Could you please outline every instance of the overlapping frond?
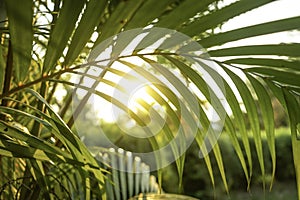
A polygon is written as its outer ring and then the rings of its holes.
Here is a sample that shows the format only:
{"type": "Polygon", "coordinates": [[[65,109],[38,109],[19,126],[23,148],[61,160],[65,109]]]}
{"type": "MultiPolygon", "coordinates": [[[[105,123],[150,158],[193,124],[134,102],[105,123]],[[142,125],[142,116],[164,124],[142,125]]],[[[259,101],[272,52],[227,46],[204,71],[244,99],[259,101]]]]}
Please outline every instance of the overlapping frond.
{"type": "MultiPolygon", "coordinates": [[[[270,3],[272,0],[242,0],[227,4],[218,0],[174,0],[158,1],[154,0],[102,1],[98,0],[54,1],[25,1],[21,7],[17,1],[7,0],[1,9],[8,13],[0,22],[1,43],[0,84],[2,105],[0,111],[22,118],[20,126],[16,128],[10,121],[0,120],[0,154],[7,157],[28,158],[24,164],[34,169],[31,173],[35,180],[45,190],[43,195],[50,191],[52,183],[56,183],[55,188],[71,197],[79,186],[78,181],[84,182],[86,190],[83,194],[87,200],[92,193],[90,189],[95,177],[99,191],[103,189],[101,183],[104,177],[99,168],[97,163],[79,138],[71,129],[76,117],[82,110],[84,105],[71,109],[72,94],[66,96],[67,105],[62,106],[64,114],[68,110],[75,113],[70,119],[58,115],[50,106],[55,89],[60,85],[70,89],[80,89],[86,91],[82,99],[83,104],[94,94],[126,112],[148,136],[154,151],[162,148],[169,143],[169,152],[175,160],[180,178],[182,177],[185,160],[185,151],[190,144],[191,138],[196,140],[206,163],[213,185],[215,181],[211,163],[207,155],[211,150],[214,155],[226,190],[228,190],[225,169],[222,159],[222,152],[217,141],[222,130],[229,135],[233,146],[241,163],[246,179],[250,183],[253,164],[249,140],[251,131],[262,175],[270,173],[274,179],[276,163],[274,124],[274,115],[271,103],[273,95],[278,99],[289,114],[296,168],[298,174],[300,173],[297,153],[299,124],[300,61],[300,46],[298,42],[290,43],[271,44],[233,43],[251,37],[299,30],[300,16],[287,18],[234,29],[226,32],[219,31],[223,24],[229,20],[242,14],[270,3]],[[122,101],[122,96],[126,91],[126,84],[135,79],[150,84],[147,88],[154,102],[165,109],[165,116],[153,109],[149,115],[161,130],[156,136],[156,129],[149,127],[144,118],[122,101]],[[263,136],[267,138],[268,146],[272,160],[272,172],[266,172],[262,141],[263,136]],[[42,127],[43,134],[30,134],[34,122],[42,127]],[[64,162],[76,166],[76,170],[69,174],[64,167],[64,162]],[[114,94],[101,90],[100,84],[113,88],[114,94]],[[42,83],[47,91],[42,97],[35,91],[39,91],[42,83]],[[82,85],[84,77],[92,81],[92,85],[82,85]],[[54,163],[60,163],[51,171],[44,170],[54,163]],[[79,76],[83,78],[77,83],[69,76],[79,76]],[[19,128],[23,126],[29,128],[29,134],[19,128]],[[50,138],[56,138],[56,143],[50,142],[50,138]],[[66,174],[60,180],[59,173],[66,174]],[[251,128],[247,130],[247,119],[251,128]],[[224,47],[228,42],[231,46],[224,47]]],[[[140,109],[148,111],[153,106],[148,101],[139,100],[140,109]]],[[[164,160],[161,153],[155,153],[156,166],[164,167],[164,160]]],[[[16,161],[7,160],[1,157],[1,161],[9,165],[16,161]]],[[[15,192],[19,192],[16,185],[15,192]]]]}

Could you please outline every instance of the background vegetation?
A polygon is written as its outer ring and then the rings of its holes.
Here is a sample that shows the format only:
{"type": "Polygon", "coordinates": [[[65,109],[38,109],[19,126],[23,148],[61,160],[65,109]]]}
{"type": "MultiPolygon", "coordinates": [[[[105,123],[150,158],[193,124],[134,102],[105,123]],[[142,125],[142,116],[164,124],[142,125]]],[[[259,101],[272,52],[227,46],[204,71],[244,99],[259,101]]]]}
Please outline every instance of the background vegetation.
{"type": "MultiPolygon", "coordinates": [[[[74,124],[76,114],[86,111],[82,106],[72,111],[72,92],[75,86],[72,76],[82,73],[86,66],[82,65],[96,46],[119,33],[136,28],[159,27],[175,30],[186,35],[194,41],[199,43],[210,56],[210,61],[217,65],[223,74],[211,69],[206,69],[212,77],[223,81],[226,98],[230,112],[218,102],[213,102],[202,76],[192,65],[194,61],[201,58],[194,54],[188,55],[191,60],[185,60],[176,52],[167,52],[158,48],[148,54],[155,55],[149,59],[148,55],[137,49],[126,57],[137,57],[155,69],[156,63],[167,68],[170,72],[179,71],[186,82],[183,84],[181,79],[164,71],[159,74],[168,79],[171,86],[187,93],[179,99],[192,105],[188,97],[191,93],[188,86],[192,85],[206,97],[205,101],[218,112],[225,112],[225,117],[223,138],[214,144],[216,138],[209,138],[208,146],[203,146],[206,131],[211,131],[210,135],[214,135],[215,129],[209,129],[210,122],[201,98],[197,97],[201,117],[196,119],[202,126],[195,137],[195,143],[187,154],[183,154],[175,161],[175,170],[178,175],[179,192],[184,191],[190,195],[208,199],[214,196],[209,190],[208,181],[217,191],[222,181],[221,191],[228,191],[237,187],[246,187],[261,181],[263,189],[274,184],[274,180],[295,178],[297,185],[297,197],[300,198],[300,160],[299,131],[300,127],[299,84],[300,45],[299,41],[275,43],[245,44],[234,43],[227,47],[222,45],[252,37],[291,31],[299,32],[300,16],[293,17],[242,27],[227,31],[222,31],[222,25],[229,20],[249,11],[271,3],[273,0],[242,0],[238,1],[202,0],[167,0],[163,1],[151,0],[22,0],[5,0],[0,2],[0,31],[1,37],[0,56],[0,112],[0,199],[107,199],[109,195],[103,185],[105,177],[102,169],[76,131],[74,124]],[[277,124],[275,119],[278,114],[276,107],[282,107],[288,119],[277,124]],[[205,154],[209,145],[214,146],[212,152],[198,163],[198,159],[193,159],[200,151],[205,154]],[[289,125],[288,133],[275,135],[276,125],[289,125]],[[200,187],[189,190],[186,186],[196,182],[200,187]],[[196,177],[190,178],[187,171],[193,171],[196,177]],[[295,174],[290,170],[293,159],[295,174]],[[67,90],[64,96],[57,91],[67,90]],[[274,101],[281,106],[274,106],[274,101]]],[[[104,84],[116,88],[116,83],[105,76],[106,72],[122,77],[128,68],[134,69],[149,80],[152,74],[121,56],[121,52],[139,33],[122,43],[115,39],[107,45],[113,48],[114,62],[122,63],[124,67],[117,70],[112,67],[112,63],[101,67],[102,76],[89,76],[97,84],[104,84]]],[[[151,138],[149,148],[158,148],[175,137],[171,130],[180,127],[182,119],[175,110],[180,110],[172,92],[166,87],[152,94],[156,99],[166,99],[174,105],[167,113],[172,122],[166,124],[160,136],[166,139],[160,143],[158,137],[151,138]]],[[[123,109],[129,109],[112,96],[99,89],[94,89],[93,93],[123,109]]],[[[126,136],[118,144],[134,152],[140,143],[129,147],[126,136]]],[[[138,124],[143,125],[143,118],[129,108],[132,119],[138,124]]],[[[162,168],[157,173],[159,184],[165,184],[164,172],[162,168]]],[[[88,88],[81,88],[88,91],[82,99],[82,105],[86,103],[92,93],[88,88]]],[[[103,128],[107,135],[112,134],[113,124],[103,128]]],[[[189,49],[190,41],[185,40],[180,44],[189,49]]],[[[180,146],[171,153],[176,156],[180,155],[180,146]]],[[[167,39],[162,45],[173,45],[167,39]]],[[[149,105],[141,103],[141,107],[148,109],[149,105]]],[[[165,101],[157,101],[162,105],[167,106],[165,101]]],[[[191,113],[197,111],[190,109],[191,113]]]]}

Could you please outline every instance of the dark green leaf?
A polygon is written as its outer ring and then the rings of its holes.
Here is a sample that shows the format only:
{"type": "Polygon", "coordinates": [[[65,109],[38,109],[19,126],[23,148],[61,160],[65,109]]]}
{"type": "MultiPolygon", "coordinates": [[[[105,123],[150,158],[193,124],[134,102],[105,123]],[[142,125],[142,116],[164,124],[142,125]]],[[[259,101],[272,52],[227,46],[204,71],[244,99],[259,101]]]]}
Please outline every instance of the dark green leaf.
{"type": "Polygon", "coordinates": [[[216,0],[202,0],[200,4],[198,0],[187,0],[189,1],[184,1],[181,3],[167,14],[168,15],[162,16],[162,18],[154,25],[158,27],[163,27],[171,29],[179,28],[182,24],[186,23],[193,17],[198,13],[200,13],[208,9],[208,5],[212,4],[216,0]]]}
{"type": "MultiPolygon", "coordinates": [[[[299,102],[295,96],[287,90],[283,88],[283,92],[286,103],[288,113],[290,122],[291,133],[292,141],[293,156],[296,174],[297,187],[299,187],[300,181],[300,141],[297,135],[298,133],[299,135],[300,117],[300,106],[299,102]]],[[[300,192],[298,189],[298,198],[300,198],[300,192]]]]}
{"type": "Polygon", "coordinates": [[[116,34],[118,34],[125,25],[128,21],[129,22],[139,7],[145,3],[145,1],[141,0],[129,0],[127,1],[120,1],[117,6],[116,8],[105,23],[99,27],[100,32],[98,33],[100,34],[96,42],[95,43],[96,45],[108,38],[115,35],[116,34]]]}
{"type": "MultiPolygon", "coordinates": [[[[247,85],[242,81],[240,77],[225,67],[223,68],[230,77],[234,83],[238,90],[241,96],[247,112],[248,118],[250,122],[254,140],[258,157],[258,158],[260,165],[262,176],[265,177],[265,173],[264,162],[262,146],[261,135],[259,121],[258,113],[254,99],[247,85]]],[[[265,180],[264,183],[265,185],[265,180]]]]}
{"type": "Polygon", "coordinates": [[[245,69],[248,71],[246,72],[251,72],[256,74],[258,75],[262,75],[262,76],[272,80],[276,81],[282,85],[286,84],[289,85],[297,87],[300,87],[300,73],[299,73],[296,71],[292,71],[280,70],[276,69],[264,68],[257,67],[255,68],[251,68],[245,69]]]}
{"type": "Polygon", "coordinates": [[[264,67],[272,67],[276,68],[281,69],[287,68],[291,70],[300,70],[300,61],[294,60],[289,61],[289,60],[270,58],[236,58],[238,59],[233,59],[227,60],[223,63],[230,64],[235,64],[252,65],[264,67]]]}
{"type": "Polygon", "coordinates": [[[73,63],[73,62],[85,46],[86,44],[89,40],[95,28],[99,23],[101,18],[104,14],[104,10],[107,3],[107,1],[103,0],[90,0],[87,4],[81,19],[78,25],[72,38],[71,44],[70,44],[68,52],[65,59],[65,65],[68,66],[73,63]]]}
{"type": "Polygon", "coordinates": [[[293,43],[291,44],[282,44],[262,45],[252,45],[237,47],[218,49],[220,50],[213,50],[208,52],[212,57],[231,56],[255,55],[274,55],[283,56],[296,57],[300,57],[300,43],[293,43]]]}
{"type": "Polygon", "coordinates": [[[149,24],[150,23],[164,12],[165,12],[168,7],[169,4],[175,1],[173,0],[166,0],[162,1],[152,0],[147,0],[136,12],[133,16],[128,22],[125,26],[125,30],[129,30],[135,28],[142,28],[149,24]],[[146,15],[144,14],[147,13],[146,15]]]}
{"type": "Polygon", "coordinates": [[[270,187],[271,190],[275,176],[276,162],[275,139],[275,135],[274,116],[271,99],[269,95],[263,85],[254,77],[250,75],[246,75],[252,85],[254,89],[258,99],[259,105],[262,115],[262,119],[264,124],[264,128],[266,132],[268,145],[272,161],[272,168],[273,166],[272,175],[272,181],[270,187]]]}
{"type": "Polygon", "coordinates": [[[269,22],[251,26],[246,27],[230,31],[213,35],[206,38],[201,39],[199,42],[201,45],[207,48],[214,46],[221,45],[227,42],[234,41],[241,39],[268,34],[275,33],[283,31],[287,31],[300,28],[299,27],[300,19],[300,17],[296,17],[292,18],[284,19],[281,20],[269,22]]]}
{"type": "Polygon", "coordinates": [[[51,31],[46,54],[43,67],[43,72],[47,72],[46,73],[50,70],[54,69],[55,65],[58,60],[63,54],[64,49],[65,49],[74,29],[80,13],[83,8],[85,1],[83,0],[77,0],[75,1],[71,0],[67,0],[62,2],[63,4],[61,9],[60,10],[56,23],[51,31]]]}
{"type": "Polygon", "coordinates": [[[22,5],[20,5],[20,2],[16,0],[5,0],[5,4],[6,6],[9,23],[9,28],[13,51],[13,65],[15,72],[16,82],[23,82],[27,75],[31,62],[31,55],[33,40],[33,29],[32,25],[33,17],[33,1],[27,0],[22,1],[22,5]]]}
{"type": "MultiPolygon", "coordinates": [[[[264,5],[268,3],[272,2],[272,0],[251,0],[253,1],[246,0],[242,0],[233,3],[221,9],[204,16],[198,19],[179,30],[181,32],[190,36],[193,36],[198,35],[209,29],[214,28],[230,19],[243,13],[256,8],[264,5]]],[[[193,6],[192,4],[191,7],[193,6]]]]}

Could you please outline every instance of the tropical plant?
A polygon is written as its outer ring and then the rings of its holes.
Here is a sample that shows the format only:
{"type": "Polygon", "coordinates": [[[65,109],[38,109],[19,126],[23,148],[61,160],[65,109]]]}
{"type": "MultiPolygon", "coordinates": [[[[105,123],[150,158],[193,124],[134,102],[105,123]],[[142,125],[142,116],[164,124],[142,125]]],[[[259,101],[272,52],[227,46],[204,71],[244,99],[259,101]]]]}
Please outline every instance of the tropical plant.
{"type": "MultiPolygon", "coordinates": [[[[92,93],[124,110],[129,109],[130,116],[141,126],[145,125],[143,119],[113,95],[99,89],[97,85],[104,84],[116,89],[121,85],[106,77],[108,73],[130,80],[128,69],[156,84],[150,86],[150,93],[157,103],[166,108],[167,117],[173,123],[165,123],[159,136],[164,135],[164,139],[168,142],[175,138],[174,134],[185,123],[186,127],[196,127],[194,136],[203,154],[213,186],[215,181],[210,158],[206,156],[211,146],[225,187],[228,191],[226,176],[222,160],[222,154],[217,142],[217,132],[211,125],[207,108],[213,108],[223,123],[225,132],[230,138],[242,166],[246,179],[250,185],[252,170],[252,150],[249,144],[249,133],[252,132],[262,177],[265,173],[261,131],[265,131],[272,160],[272,177],[274,178],[276,163],[274,124],[274,115],[270,97],[274,95],[285,109],[289,117],[295,167],[298,186],[298,196],[300,200],[300,146],[298,136],[300,129],[299,81],[300,43],[260,44],[247,43],[242,46],[235,42],[229,47],[221,46],[227,43],[249,38],[282,32],[299,30],[300,16],[247,26],[224,32],[220,31],[224,23],[233,18],[249,11],[273,2],[272,0],[243,0],[230,2],[217,0],[109,0],[34,0],[5,0],[1,5],[0,29],[1,33],[0,64],[1,111],[0,126],[0,196],[6,199],[13,197],[20,199],[55,198],[85,199],[105,197],[103,170],[72,128],[75,121],[92,93]],[[76,109],[72,110],[72,90],[79,89],[87,91],[76,109]],[[219,97],[216,91],[210,89],[202,72],[208,73],[223,95],[219,97]],[[92,80],[93,86],[82,85],[83,79],[76,82],[72,77],[77,75],[85,76],[92,80]],[[98,61],[97,52],[111,48],[111,57],[98,61]],[[69,91],[62,100],[58,100],[56,92],[63,89],[69,91]],[[133,41],[137,42],[132,51],[125,53],[126,47],[133,41]],[[96,68],[100,70],[100,75],[89,74],[89,70],[96,68]],[[204,69],[201,73],[193,66],[198,63],[204,69]],[[144,33],[150,34],[143,40],[135,41],[144,33]],[[139,58],[143,64],[135,63],[130,57],[139,58]],[[168,81],[167,85],[156,78],[161,77],[168,81]],[[115,68],[112,63],[121,63],[121,67],[115,68]],[[250,130],[246,129],[247,119],[250,124],[250,130]],[[259,115],[264,125],[259,125],[259,115]],[[158,46],[157,42],[160,38],[164,38],[158,46]],[[246,156],[242,154],[242,149],[246,151],[246,156]],[[146,48],[152,45],[152,51],[146,48]],[[237,141],[242,138],[242,145],[237,141]],[[73,111],[73,115],[67,114],[73,111]]],[[[184,150],[187,144],[180,142],[186,135],[179,133],[179,143],[172,143],[171,148],[176,160],[179,177],[182,177],[185,158],[184,150]]],[[[149,137],[153,149],[158,149],[166,143],[159,143],[156,137],[149,137]]],[[[149,102],[140,101],[141,107],[149,111],[149,102]]],[[[153,112],[154,119],[162,120],[158,112],[153,112]]],[[[157,165],[160,166],[159,154],[156,154],[157,165]]],[[[158,169],[159,182],[162,174],[158,169]]]]}

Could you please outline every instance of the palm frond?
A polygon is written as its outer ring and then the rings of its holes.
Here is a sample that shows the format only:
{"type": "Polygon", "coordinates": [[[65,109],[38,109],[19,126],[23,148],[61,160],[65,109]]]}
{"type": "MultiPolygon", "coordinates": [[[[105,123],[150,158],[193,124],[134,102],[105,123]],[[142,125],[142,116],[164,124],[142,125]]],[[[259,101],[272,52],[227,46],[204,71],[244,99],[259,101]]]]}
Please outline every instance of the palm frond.
{"type": "MultiPolygon", "coordinates": [[[[272,2],[271,0],[242,0],[227,4],[218,0],[189,0],[179,1],[175,0],[157,1],[153,0],[103,1],[97,0],[59,1],[24,1],[21,6],[16,1],[6,0],[5,5],[8,20],[1,29],[0,64],[1,111],[11,114],[18,120],[14,123],[0,119],[0,161],[6,177],[11,175],[8,166],[16,166],[18,162],[22,163],[18,177],[30,174],[28,180],[25,176],[22,183],[42,185],[41,192],[30,193],[34,197],[54,198],[56,196],[73,198],[75,194],[87,199],[96,195],[103,195],[103,175],[98,164],[79,137],[72,130],[74,122],[83,111],[91,96],[95,95],[124,111],[141,128],[141,133],[149,136],[149,141],[155,153],[155,164],[159,172],[159,183],[161,179],[161,168],[170,163],[164,159],[170,155],[176,163],[181,182],[185,160],[185,152],[192,141],[196,140],[207,167],[213,185],[215,185],[212,163],[208,155],[210,150],[215,157],[225,189],[229,190],[222,152],[218,144],[218,138],[223,130],[213,127],[215,119],[229,136],[243,169],[249,187],[253,171],[252,150],[249,145],[250,131],[254,140],[260,168],[262,176],[266,175],[262,138],[265,131],[272,162],[272,178],[274,179],[276,159],[273,110],[271,100],[273,94],[286,110],[289,116],[298,185],[300,184],[298,151],[299,113],[300,76],[299,69],[300,47],[298,41],[275,44],[264,42],[260,44],[250,42],[242,44],[240,40],[299,30],[300,17],[296,16],[247,26],[227,31],[222,31],[222,25],[231,19],[272,2]],[[147,115],[161,128],[159,133],[148,124],[143,116],[124,102],[130,81],[151,84],[146,87],[153,101],[165,110],[164,116],[155,109],[147,115]],[[67,95],[69,105],[63,105],[63,101],[55,104],[64,109],[63,120],[50,105],[57,100],[53,97],[59,86],[73,89],[76,97],[76,90],[86,91],[78,108],[72,108],[72,95],[67,95]],[[114,94],[101,89],[100,84],[112,88],[114,94]],[[157,152],[167,144],[166,155],[157,152]],[[92,85],[84,85],[87,79],[91,81],[92,85]],[[74,81],[73,77],[81,77],[78,82],[74,81]],[[248,119],[250,123],[250,129],[246,129],[248,119]],[[98,192],[94,193],[93,188],[97,188],[98,192]],[[68,110],[72,116],[66,114],[68,110]]],[[[24,197],[28,192],[15,184],[4,197],[15,195],[24,197]]],[[[152,104],[143,99],[137,102],[141,110],[148,111],[152,108],[152,104]]],[[[6,184],[0,177],[0,184],[6,184]]]]}

